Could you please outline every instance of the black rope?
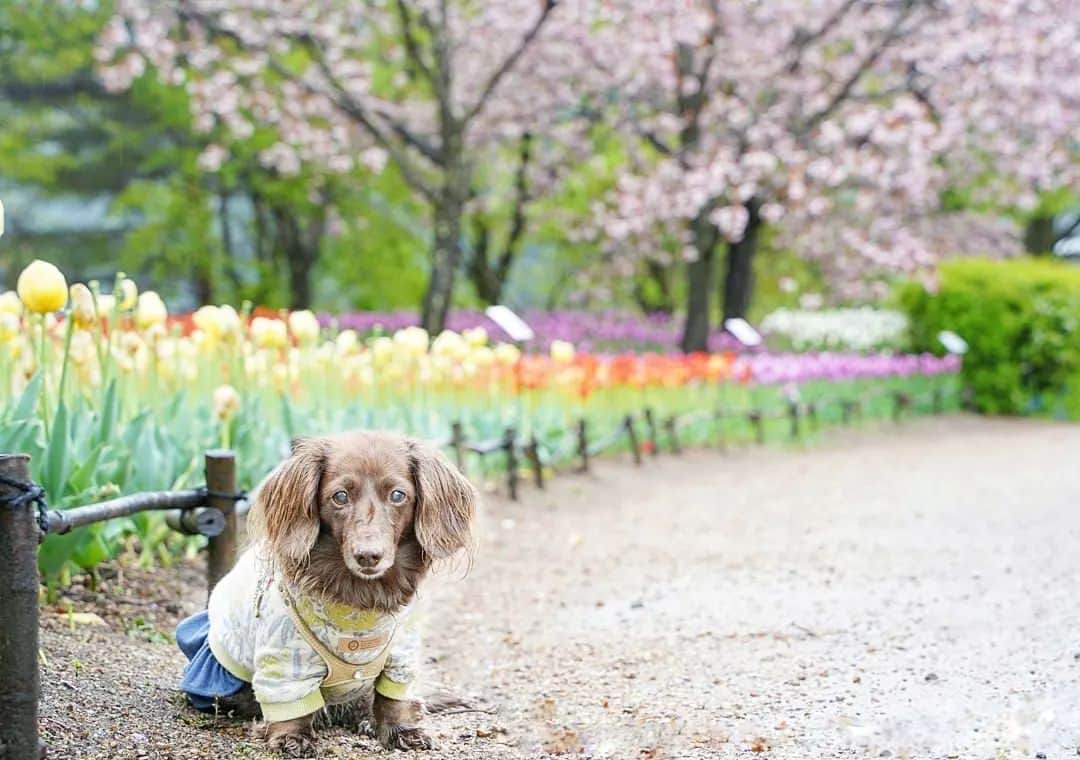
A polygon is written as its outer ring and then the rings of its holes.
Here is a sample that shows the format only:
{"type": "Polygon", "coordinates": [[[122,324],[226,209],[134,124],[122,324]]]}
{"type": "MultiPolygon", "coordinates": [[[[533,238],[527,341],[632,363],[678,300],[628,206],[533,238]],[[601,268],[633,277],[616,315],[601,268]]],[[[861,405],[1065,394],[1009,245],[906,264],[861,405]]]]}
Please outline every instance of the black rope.
{"type": "Polygon", "coordinates": [[[248,498],[248,493],[242,490],[235,493],[228,493],[215,491],[211,491],[205,487],[201,489],[208,498],[212,498],[237,502],[246,501],[248,498]]]}
{"type": "Polygon", "coordinates": [[[47,534],[49,529],[48,508],[45,489],[40,485],[31,481],[23,481],[10,478],[6,476],[0,475],[0,483],[20,492],[15,495],[9,495],[5,500],[8,505],[14,509],[18,509],[33,504],[37,506],[36,522],[43,535],[47,534]]]}

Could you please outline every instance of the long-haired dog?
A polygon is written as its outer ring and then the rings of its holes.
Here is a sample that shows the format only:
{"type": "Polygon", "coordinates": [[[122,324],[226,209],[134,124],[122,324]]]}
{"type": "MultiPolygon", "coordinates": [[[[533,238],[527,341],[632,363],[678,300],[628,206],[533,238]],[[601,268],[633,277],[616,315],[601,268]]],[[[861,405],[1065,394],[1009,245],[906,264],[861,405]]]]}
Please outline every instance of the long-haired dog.
{"type": "Polygon", "coordinates": [[[262,731],[271,747],[292,756],[306,756],[313,751],[316,724],[333,724],[372,732],[386,748],[415,749],[432,746],[418,723],[422,705],[408,693],[419,655],[415,630],[410,626],[409,615],[417,587],[433,563],[463,550],[471,557],[473,524],[477,491],[438,451],[410,438],[382,432],[353,432],[294,440],[291,455],[273,471],[258,489],[248,520],[252,542],[235,567],[214,589],[207,611],[180,624],[176,638],[191,660],[181,686],[195,705],[263,717],[262,731]]]}

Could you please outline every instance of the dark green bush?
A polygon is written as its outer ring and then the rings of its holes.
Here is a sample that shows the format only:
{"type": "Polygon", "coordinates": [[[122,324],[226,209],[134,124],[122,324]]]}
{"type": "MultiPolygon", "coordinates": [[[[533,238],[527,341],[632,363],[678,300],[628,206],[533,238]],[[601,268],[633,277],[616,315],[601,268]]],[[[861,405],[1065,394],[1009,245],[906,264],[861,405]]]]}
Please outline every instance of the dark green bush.
{"type": "Polygon", "coordinates": [[[1020,259],[1001,261],[966,259],[942,264],[937,292],[930,293],[919,283],[906,283],[899,291],[900,302],[909,315],[914,349],[941,353],[943,349],[936,338],[941,330],[953,330],[970,344],[964,360],[963,379],[972,390],[977,408],[988,413],[1043,414],[1080,418],[1080,267],[1048,260],[1020,259]]]}

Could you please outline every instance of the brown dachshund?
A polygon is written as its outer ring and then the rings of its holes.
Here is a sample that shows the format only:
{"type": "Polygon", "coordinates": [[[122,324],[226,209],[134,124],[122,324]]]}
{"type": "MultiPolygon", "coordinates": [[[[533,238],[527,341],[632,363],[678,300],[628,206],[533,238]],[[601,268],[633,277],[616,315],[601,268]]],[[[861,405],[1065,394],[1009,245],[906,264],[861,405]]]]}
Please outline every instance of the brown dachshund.
{"type": "Polygon", "coordinates": [[[208,644],[214,658],[244,686],[218,700],[218,708],[241,714],[263,714],[262,731],[271,747],[294,757],[313,754],[315,724],[335,724],[373,733],[386,748],[430,749],[430,741],[418,724],[422,705],[407,692],[417,657],[407,625],[403,626],[418,586],[434,562],[463,551],[470,559],[477,490],[436,450],[409,438],[387,433],[362,431],[294,440],[291,454],[258,489],[249,518],[250,548],[215,589],[210,602],[208,644]]]}

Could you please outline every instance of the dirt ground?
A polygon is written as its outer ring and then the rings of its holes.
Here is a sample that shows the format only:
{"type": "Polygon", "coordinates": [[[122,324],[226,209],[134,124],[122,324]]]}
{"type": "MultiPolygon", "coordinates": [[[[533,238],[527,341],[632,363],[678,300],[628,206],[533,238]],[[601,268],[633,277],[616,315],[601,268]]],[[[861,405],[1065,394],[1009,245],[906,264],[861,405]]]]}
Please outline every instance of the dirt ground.
{"type": "MultiPolygon", "coordinates": [[[[517,504],[493,495],[486,497],[482,552],[467,579],[446,573],[424,588],[429,684],[470,696],[488,711],[434,716],[427,722],[439,746],[425,758],[902,758],[1076,758],[1080,748],[1080,426],[955,417],[835,434],[806,448],[694,452],[651,460],[638,470],[625,461],[599,461],[591,475],[560,474],[543,493],[529,489],[517,504]]],[[[184,660],[169,639],[175,622],[204,602],[197,563],[151,572],[114,566],[97,593],[75,588],[68,600],[75,612],[96,612],[105,624],[78,622],[56,606],[45,611],[42,636],[44,695],[41,724],[52,758],[266,758],[244,726],[206,718],[185,708],[174,689],[184,660]]],[[[319,735],[320,757],[384,757],[372,741],[338,732],[319,735]]]]}

